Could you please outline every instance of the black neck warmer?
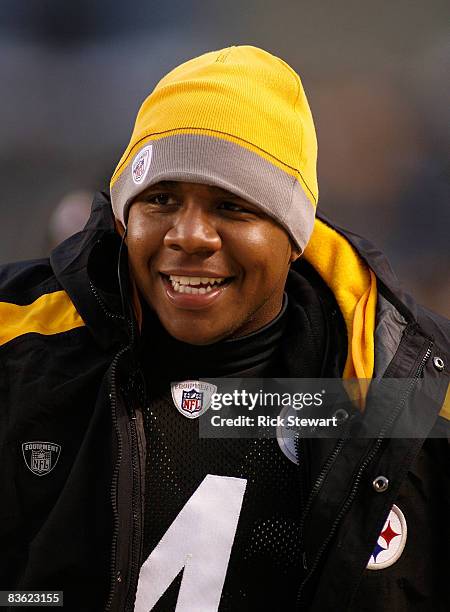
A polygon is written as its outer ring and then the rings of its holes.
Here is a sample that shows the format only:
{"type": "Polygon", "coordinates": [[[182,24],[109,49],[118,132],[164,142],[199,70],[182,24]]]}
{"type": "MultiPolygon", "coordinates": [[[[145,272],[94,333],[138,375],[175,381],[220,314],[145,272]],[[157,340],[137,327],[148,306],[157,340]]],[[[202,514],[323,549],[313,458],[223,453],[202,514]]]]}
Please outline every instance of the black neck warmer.
{"type": "Polygon", "coordinates": [[[155,315],[148,307],[144,309],[144,322],[142,334],[141,351],[142,360],[150,370],[151,378],[174,381],[188,379],[198,379],[208,377],[222,377],[263,376],[273,362],[280,345],[287,323],[288,298],[285,293],[281,310],[276,318],[262,328],[250,334],[241,337],[229,339],[207,345],[193,345],[175,339],[164,329],[155,315]],[[152,346],[151,354],[147,355],[146,346],[152,346]]]}

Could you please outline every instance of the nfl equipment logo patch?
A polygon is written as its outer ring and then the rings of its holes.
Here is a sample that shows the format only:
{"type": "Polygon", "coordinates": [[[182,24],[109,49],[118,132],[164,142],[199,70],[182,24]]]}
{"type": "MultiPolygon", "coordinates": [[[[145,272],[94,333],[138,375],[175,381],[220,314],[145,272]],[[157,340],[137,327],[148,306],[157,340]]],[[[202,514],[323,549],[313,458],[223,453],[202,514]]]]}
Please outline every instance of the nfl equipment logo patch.
{"type": "Polygon", "coordinates": [[[134,184],[141,184],[144,180],[146,176],[151,163],[153,146],[151,144],[144,147],[136,156],[132,164],[132,176],[134,184]]]}
{"type": "Polygon", "coordinates": [[[202,408],[203,404],[203,392],[199,392],[194,389],[189,390],[191,391],[182,391],[182,399],[181,406],[183,410],[189,412],[189,413],[200,412],[202,408]]]}
{"type": "Polygon", "coordinates": [[[38,476],[42,476],[50,473],[57,463],[61,449],[61,445],[50,442],[35,441],[22,443],[22,451],[26,466],[34,474],[38,476]]]}
{"type": "Polygon", "coordinates": [[[378,570],[386,568],[394,564],[400,557],[406,544],[407,534],[407,527],[405,518],[401,510],[395,505],[393,505],[383,527],[371,556],[367,565],[367,569],[372,570],[378,570]]]}
{"type": "Polygon", "coordinates": [[[188,418],[192,419],[197,418],[206,412],[209,407],[213,395],[218,388],[214,385],[200,381],[190,380],[176,383],[171,383],[171,390],[174,403],[179,412],[188,418]]]}

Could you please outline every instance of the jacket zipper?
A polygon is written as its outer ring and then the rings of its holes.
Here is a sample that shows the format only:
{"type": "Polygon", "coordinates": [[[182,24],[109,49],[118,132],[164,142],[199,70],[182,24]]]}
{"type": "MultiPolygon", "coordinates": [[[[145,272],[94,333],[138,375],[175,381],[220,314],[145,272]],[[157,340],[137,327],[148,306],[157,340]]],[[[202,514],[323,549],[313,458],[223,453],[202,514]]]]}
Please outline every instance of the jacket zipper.
{"type": "MultiPolygon", "coordinates": [[[[300,522],[300,545],[303,549],[303,535],[306,518],[316,497],[319,492],[326,477],[332,465],[344,446],[346,439],[340,438],[333,450],[329,455],[311,491],[307,502],[302,514],[300,522]]],[[[304,569],[307,569],[307,562],[305,554],[303,552],[303,561],[304,569]]]]}
{"type": "MultiPolygon", "coordinates": [[[[117,413],[116,406],[117,402],[116,379],[116,373],[117,365],[121,357],[129,348],[128,346],[121,349],[115,356],[112,363],[111,368],[109,384],[110,391],[109,395],[113,425],[117,440],[118,448],[117,459],[113,475],[110,493],[110,497],[113,511],[113,532],[111,552],[110,571],[110,588],[105,610],[105,612],[110,611],[116,588],[116,583],[121,581],[121,575],[116,573],[116,553],[119,525],[117,502],[117,490],[119,471],[123,456],[123,445],[121,433],[117,421],[117,413]]],[[[123,316],[113,313],[108,309],[91,281],[90,282],[90,289],[107,318],[124,320],[123,316]]]]}
{"type": "MultiPolygon", "coordinates": [[[[134,344],[135,336],[135,329],[133,321],[127,320],[130,330],[130,343],[119,351],[116,355],[111,366],[110,383],[110,394],[111,410],[114,429],[117,437],[118,449],[117,459],[112,481],[110,496],[113,510],[113,531],[110,570],[110,589],[105,611],[108,612],[111,608],[116,589],[116,584],[125,578],[116,570],[117,546],[119,527],[119,522],[117,502],[117,492],[119,473],[123,455],[123,442],[117,420],[117,403],[116,372],[118,363],[123,354],[131,349],[134,344]]],[[[133,473],[132,494],[132,510],[133,540],[131,548],[131,568],[130,585],[126,599],[126,609],[132,609],[132,599],[135,589],[139,565],[141,532],[137,528],[137,499],[138,495],[137,491],[140,481],[139,471],[136,458],[137,439],[135,410],[132,406],[130,422],[132,473],[133,473]],[[137,558],[135,551],[138,551],[137,558]]],[[[124,316],[110,311],[98,293],[94,285],[90,281],[90,288],[100,306],[107,317],[113,319],[125,320],[124,316]]]]}
{"type": "MultiPolygon", "coordinates": [[[[138,460],[138,450],[135,409],[131,406],[129,423],[130,427],[132,474],[132,498],[131,502],[132,516],[132,543],[130,551],[131,565],[129,585],[126,597],[125,610],[132,610],[138,575],[141,552],[141,525],[142,517],[139,517],[140,475],[138,460]]],[[[126,573],[117,572],[116,564],[117,554],[117,545],[119,529],[119,522],[117,502],[117,492],[120,467],[123,456],[123,441],[117,421],[117,410],[116,371],[118,362],[124,353],[130,350],[130,346],[122,348],[116,356],[111,367],[111,376],[110,397],[114,428],[117,436],[118,444],[118,455],[111,487],[111,498],[114,521],[110,570],[110,590],[105,612],[111,610],[116,588],[116,583],[125,579],[126,573]]]]}
{"type": "Polygon", "coordinates": [[[110,495],[113,511],[113,519],[114,523],[113,528],[112,547],[110,569],[110,590],[105,610],[110,611],[116,588],[116,583],[121,580],[121,575],[116,573],[116,552],[119,528],[119,523],[117,503],[117,490],[119,473],[123,455],[123,444],[119,426],[117,420],[117,409],[116,372],[118,362],[121,357],[129,348],[124,346],[116,355],[111,366],[110,381],[110,394],[109,394],[114,430],[116,434],[118,446],[118,453],[112,481],[110,495]]]}
{"type": "Polygon", "coordinates": [[[104,301],[99,294],[94,284],[90,280],[90,288],[97,301],[104,313],[108,318],[124,320],[124,316],[117,313],[114,313],[110,311],[104,301]]]}
{"type": "MultiPolygon", "coordinates": [[[[338,514],[326,539],[319,550],[309,572],[300,585],[297,597],[297,608],[301,610],[301,604],[302,592],[305,586],[317,568],[326,549],[337,530],[338,526],[354,499],[356,495],[364,472],[379,450],[387,432],[392,426],[405,404],[417,379],[419,379],[422,373],[426,363],[431,355],[433,342],[429,341],[427,349],[402,399],[385,424],[371,450],[360,465],[357,475],[354,479],[352,488],[341,510],[338,514]]],[[[329,468],[335,457],[331,461],[331,455],[329,460],[319,476],[316,482],[314,489],[316,495],[320,489],[324,478],[329,468]],[[326,473],[321,480],[324,471],[326,473]]],[[[340,440],[335,448],[336,451],[341,441],[342,443],[337,453],[333,451],[332,455],[336,456],[342,447],[345,440],[340,440]]],[[[310,505],[308,502],[307,508],[311,508],[312,500],[310,505]]],[[[304,514],[303,520],[306,518],[306,510],[304,514]]]]}
{"type": "MultiPolygon", "coordinates": [[[[301,437],[297,437],[295,442],[295,447],[300,476],[300,489],[301,493],[300,508],[300,523],[299,527],[300,539],[300,550],[303,550],[303,535],[305,519],[311,507],[316,495],[320,489],[325,478],[331,466],[341,450],[345,440],[340,438],[333,450],[329,455],[309,495],[307,497],[304,470],[304,465],[307,455],[304,442],[301,437]]],[[[331,332],[329,319],[326,315],[326,310],[323,302],[319,295],[319,299],[327,326],[326,334],[327,342],[325,353],[328,356],[329,346],[329,337],[331,332]]],[[[305,551],[302,551],[302,557],[303,569],[307,570],[307,561],[305,551]]],[[[321,372],[322,377],[325,372],[325,365],[327,361],[327,357],[325,357],[321,372]]],[[[331,318],[334,319],[337,313],[333,307],[331,318]]]]}

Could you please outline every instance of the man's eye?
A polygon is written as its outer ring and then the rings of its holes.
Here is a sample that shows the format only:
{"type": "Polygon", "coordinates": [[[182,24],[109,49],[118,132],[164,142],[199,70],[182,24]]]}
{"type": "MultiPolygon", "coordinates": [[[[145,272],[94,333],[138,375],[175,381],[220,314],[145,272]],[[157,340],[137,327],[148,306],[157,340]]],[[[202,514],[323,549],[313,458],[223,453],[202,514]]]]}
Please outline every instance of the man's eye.
{"type": "Polygon", "coordinates": [[[145,200],[147,203],[156,205],[161,206],[166,206],[174,201],[169,194],[161,193],[157,194],[151,194],[147,196],[146,196],[145,200]]]}
{"type": "Polygon", "coordinates": [[[230,201],[221,201],[219,205],[220,209],[232,212],[251,212],[247,209],[246,209],[238,204],[230,201]]]}

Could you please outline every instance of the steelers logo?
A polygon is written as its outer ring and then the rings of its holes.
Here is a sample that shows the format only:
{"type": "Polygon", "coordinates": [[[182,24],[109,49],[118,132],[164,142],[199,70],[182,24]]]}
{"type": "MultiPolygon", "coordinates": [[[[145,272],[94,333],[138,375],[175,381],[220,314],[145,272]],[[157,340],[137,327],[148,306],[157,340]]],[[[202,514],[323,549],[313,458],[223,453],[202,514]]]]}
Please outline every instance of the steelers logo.
{"type": "Polygon", "coordinates": [[[401,510],[394,504],[384,524],[384,525],[367,565],[367,569],[372,570],[378,570],[386,568],[394,564],[400,557],[406,544],[407,534],[407,527],[405,518],[401,510]]]}

